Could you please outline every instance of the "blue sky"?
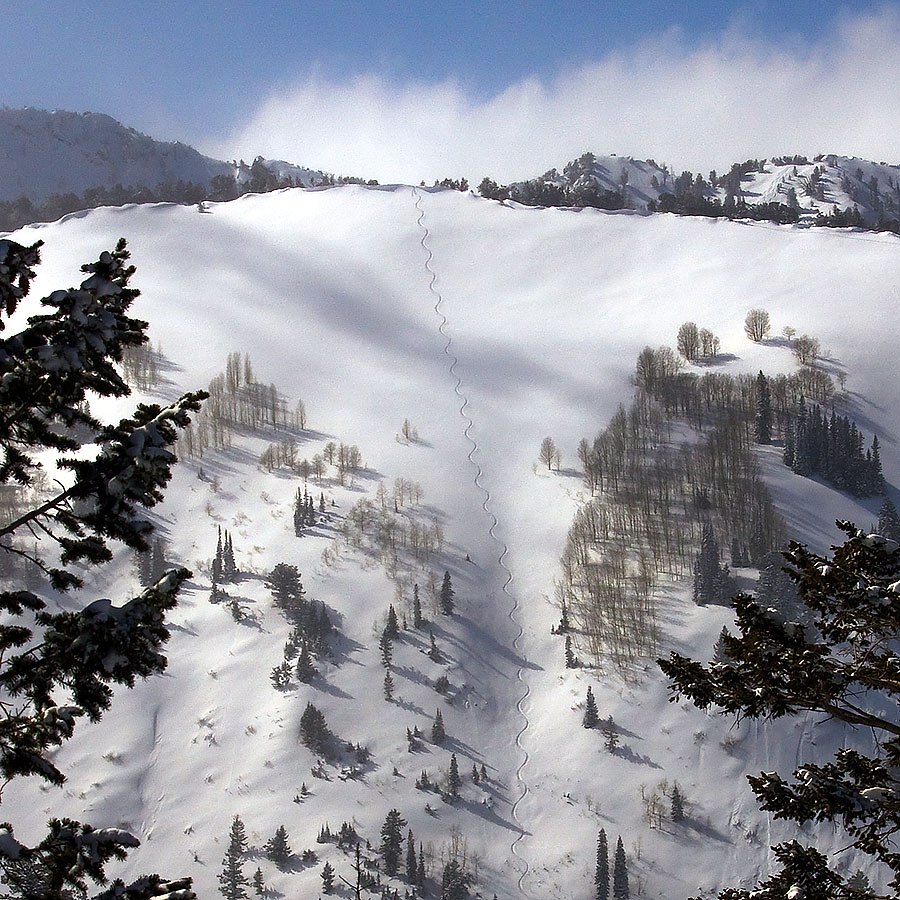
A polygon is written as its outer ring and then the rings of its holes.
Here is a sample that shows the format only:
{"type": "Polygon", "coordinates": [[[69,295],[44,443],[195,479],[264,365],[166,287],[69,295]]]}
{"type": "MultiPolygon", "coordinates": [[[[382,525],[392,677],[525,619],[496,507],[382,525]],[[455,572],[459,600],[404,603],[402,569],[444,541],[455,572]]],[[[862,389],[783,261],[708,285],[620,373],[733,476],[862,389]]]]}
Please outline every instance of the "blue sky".
{"type": "MultiPolygon", "coordinates": [[[[830,77],[829,92],[866,106],[865,85],[885,85],[885,104],[896,106],[896,38],[900,32],[900,3],[749,0],[542,2],[303,2],[231,0],[216,2],[85,2],[30,0],[26,15],[5,16],[0,45],[6,63],[0,89],[0,105],[102,111],[160,139],[179,139],[221,156],[278,156],[308,165],[390,179],[394,165],[398,179],[458,172],[476,176],[492,169],[500,177],[524,176],[565,162],[569,154],[589,149],[668,158],[674,163],[701,168],[719,151],[718,168],[728,165],[736,131],[745,131],[743,156],[796,151],[890,154],[889,121],[862,123],[857,146],[807,147],[804,142],[821,139],[831,108],[811,110],[779,123],[785,143],[769,150],[771,137],[756,119],[790,97],[790,87],[817,92],[830,77]],[[760,110],[740,111],[745,88],[771,95],[760,110]]],[[[834,135],[850,144],[857,135],[834,135]]]]}

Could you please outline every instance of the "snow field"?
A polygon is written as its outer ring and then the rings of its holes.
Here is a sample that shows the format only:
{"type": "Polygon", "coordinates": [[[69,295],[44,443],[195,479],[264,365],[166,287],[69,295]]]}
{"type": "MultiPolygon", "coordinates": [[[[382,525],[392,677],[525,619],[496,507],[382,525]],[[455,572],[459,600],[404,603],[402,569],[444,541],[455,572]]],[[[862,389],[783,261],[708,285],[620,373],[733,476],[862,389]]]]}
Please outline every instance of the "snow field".
{"type": "MultiPolygon", "coordinates": [[[[413,190],[348,187],[325,191],[286,191],[210,206],[210,213],[168,205],[99,210],[18,234],[46,240],[34,296],[77,281],[78,267],[125,234],[143,294],[135,306],[172,364],[165,395],[205,385],[235,349],[250,356],[258,379],[307,404],[310,431],[299,438],[298,456],[312,457],[329,440],[359,445],[369,470],[352,485],[310,483],[345,515],[355,501],[404,476],[423,485],[425,506],[444,526],[446,549],[426,569],[454,576],[458,616],[435,620],[424,587],[429,571],[413,570],[446,665],[427,659],[427,631],[394,644],[395,703],[384,702],[377,636],[395,586],[359,552],[343,552],[331,567],[321,561],[334,536],[324,528],[297,540],[290,510],[299,479],[257,468],[259,451],[278,434],[237,437],[231,449],[182,464],[157,515],[174,557],[195,570],[174,618],[168,674],[122,694],[100,726],[84,727],[59,756],[71,780],[60,792],[8,787],[3,800],[18,812],[29,808],[35,834],[51,810],[96,823],[134,827],[144,843],[126,868],[192,875],[202,896],[214,896],[231,817],[240,814],[257,849],[284,823],[296,854],[311,846],[321,855],[316,865],[288,874],[255,857],[269,884],[287,895],[318,892],[324,859],[349,878],[349,863],[334,846],[314,844],[320,826],[352,821],[375,846],[385,813],[395,806],[437,856],[456,825],[480,860],[480,888],[485,896],[575,897],[590,892],[597,830],[625,839],[634,891],[674,898],[754,879],[766,870],[769,843],[781,833],[757,808],[742,773],[794,766],[802,749],[826,756],[844,732],[799,721],[740,725],[671,702],[653,661],[628,681],[612,670],[564,670],[562,639],[548,633],[558,620],[553,586],[569,523],[583,493],[574,450],[581,437],[593,438],[631,393],[629,377],[642,346],[674,345],[677,328],[686,319],[713,330],[722,340],[723,371],[790,371],[795,363],[781,340],[753,346],[743,334],[743,318],[751,306],[769,309],[776,335],[786,323],[819,338],[832,366],[846,369],[851,413],[870,436],[877,429],[888,482],[899,477],[892,363],[897,336],[892,289],[900,270],[895,238],[659,216],[512,208],[459,193],[420,191],[422,218],[475,443],[497,535],[476,484],[430,282],[413,190]],[[342,660],[314,684],[279,694],[268,681],[289,631],[261,579],[279,561],[299,566],[308,595],[340,613],[342,660]],[[376,766],[355,782],[312,778],[313,755],[297,741],[299,718],[308,699],[321,708],[337,736],[369,746],[376,766]],[[231,531],[244,580],[228,591],[246,598],[258,621],[235,624],[225,607],[208,604],[209,570],[218,524],[231,531]],[[643,802],[665,780],[678,783],[686,796],[690,826],[649,828],[643,802]],[[451,807],[412,786],[424,767],[436,781],[453,751],[465,780],[461,804],[451,807]],[[600,734],[579,727],[587,684],[620,728],[623,754],[607,754],[600,734]],[[441,706],[450,741],[408,754],[405,733],[415,723],[427,737],[436,707],[441,706]],[[521,668],[530,693],[523,703],[526,795],[515,811],[525,835],[511,854],[519,830],[510,808],[522,791],[518,780],[521,668]],[[562,450],[561,472],[542,470],[536,453],[546,435],[562,450]],[[451,706],[429,685],[443,671],[460,694],[451,706]],[[473,760],[490,772],[487,791],[468,781],[473,760]],[[396,439],[406,417],[420,432],[417,445],[396,439]],[[313,794],[301,804],[291,802],[303,781],[313,794]]],[[[792,533],[824,550],[836,537],[837,515],[868,524],[878,503],[858,503],[785,470],[767,450],[761,460],[792,533]]],[[[727,610],[694,608],[685,583],[662,586],[663,647],[705,656],[728,617],[727,610]]],[[[127,559],[100,584],[114,598],[134,589],[127,559]]],[[[822,836],[836,850],[841,836],[822,836]]]]}

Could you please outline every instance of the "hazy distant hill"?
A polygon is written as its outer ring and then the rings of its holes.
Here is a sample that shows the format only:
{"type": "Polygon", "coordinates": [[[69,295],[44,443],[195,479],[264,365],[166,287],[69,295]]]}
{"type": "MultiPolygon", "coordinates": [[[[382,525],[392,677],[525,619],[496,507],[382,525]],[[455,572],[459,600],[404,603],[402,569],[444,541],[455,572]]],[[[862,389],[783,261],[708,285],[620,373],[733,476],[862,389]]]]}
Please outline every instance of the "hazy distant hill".
{"type": "Polygon", "coordinates": [[[155,186],[161,183],[180,180],[206,184],[216,175],[230,175],[234,169],[229,163],[204,156],[190,146],[180,143],[161,142],[124,125],[104,114],[2,108],[0,115],[0,200],[12,200],[24,195],[35,203],[41,203],[54,193],[81,193],[92,187],[118,184],[155,186]]]}
{"type": "MultiPolygon", "coordinates": [[[[287,186],[311,187],[349,180],[280,160],[224,161],[204,156],[186,144],[158,141],[103,114],[0,108],[0,229],[11,229],[33,221],[51,221],[78,209],[131,202],[227,200],[248,192],[263,192],[287,186]]],[[[478,188],[484,196],[518,201],[527,205],[620,208],[736,218],[767,218],[775,221],[877,227],[900,230],[900,166],[829,154],[752,159],[727,165],[719,172],[695,173],[666,164],[617,155],[600,156],[587,152],[558,170],[554,168],[535,178],[498,186],[487,177],[478,188]]]]}
{"type": "Polygon", "coordinates": [[[217,195],[220,200],[250,190],[266,190],[286,185],[311,186],[327,180],[323,173],[279,160],[256,159],[251,163],[222,161],[205,156],[183,142],[160,142],[103,114],[45,110],[0,108],[0,203],[13,203],[24,197],[30,202],[5,211],[0,229],[39,219],[54,219],[74,209],[136,201],[171,200],[192,200],[217,195]],[[84,194],[96,190],[96,196],[84,194]]]}

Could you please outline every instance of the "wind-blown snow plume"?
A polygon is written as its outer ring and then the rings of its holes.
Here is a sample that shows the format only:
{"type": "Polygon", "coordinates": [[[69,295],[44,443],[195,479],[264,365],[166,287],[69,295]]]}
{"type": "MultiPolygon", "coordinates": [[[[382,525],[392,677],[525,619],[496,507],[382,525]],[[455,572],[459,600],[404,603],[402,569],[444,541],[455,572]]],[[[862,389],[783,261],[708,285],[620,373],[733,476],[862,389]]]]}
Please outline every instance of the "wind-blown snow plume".
{"type": "Polygon", "coordinates": [[[313,72],[291,85],[275,85],[249,122],[206,151],[226,157],[263,155],[290,159],[389,182],[412,182],[464,175],[473,180],[488,174],[502,181],[530,177],[588,150],[647,156],[697,170],[728,166],[751,147],[756,155],[835,152],[896,161],[900,154],[900,111],[894,99],[900,86],[900,73],[892,61],[900,36],[900,13],[887,7],[877,14],[842,18],[820,42],[812,44],[798,38],[773,44],[759,40],[746,26],[736,26],[703,43],[693,44],[676,29],[581,67],[563,71],[548,82],[529,77],[486,99],[472,97],[458,82],[396,84],[371,73],[338,83],[313,72]]]}

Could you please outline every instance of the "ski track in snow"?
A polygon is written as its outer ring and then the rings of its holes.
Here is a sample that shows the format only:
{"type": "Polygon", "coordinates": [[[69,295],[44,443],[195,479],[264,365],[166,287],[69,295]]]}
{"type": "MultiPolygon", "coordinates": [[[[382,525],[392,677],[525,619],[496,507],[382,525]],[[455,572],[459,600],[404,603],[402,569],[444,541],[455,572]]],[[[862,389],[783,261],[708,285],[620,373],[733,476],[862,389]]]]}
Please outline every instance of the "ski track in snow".
{"type": "MultiPolygon", "coordinates": [[[[514,576],[505,562],[509,547],[496,534],[499,521],[491,508],[492,495],[482,482],[482,470],[475,457],[480,447],[470,433],[475,424],[467,409],[470,400],[462,388],[462,381],[456,370],[458,359],[452,351],[452,339],[447,332],[448,319],[441,309],[444,299],[436,284],[437,276],[433,267],[434,255],[428,244],[430,232],[424,221],[425,214],[420,191],[413,187],[416,208],[419,214],[417,224],[422,230],[421,245],[427,254],[424,266],[429,276],[429,290],[435,297],[434,311],[440,317],[439,332],[445,339],[444,353],[450,362],[449,373],[455,380],[454,391],[461,403],[459,412],[465,424],[464,434],[471,446],[466,458],[474,469],[474,484],[484,494],[482,508],[492,522],[488,533],[500,550],[497,562],[506,577],[501,589],[511,603],[508,618],[519,631],[511,644],[518,654],[524,629],[518,618],[519,602],[509,589],[514,576]]],[[[518,808],[530,791],[523,773],[529,761],[529,755],[521,740],[530,725],[524,706],[530,694],[530,687],[524,676],[524,658],[517,668],[517,679],[523,690],[515,707],[524,721],[516,735],[515,744],[523,756],[515,774],[520,787],[520,794],[511,807],[511,815],[518,828],[518,834],[510,845],[510,851],[522,864],[517,883],[521,896],[528,896],[524,884],[530,872],[530,866],[526,858],[520,853],[518,845],[526,835],[518,814],[518,808]]]]}

